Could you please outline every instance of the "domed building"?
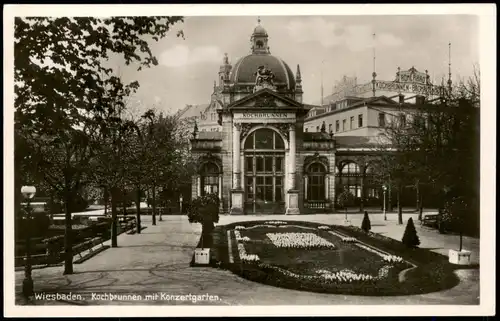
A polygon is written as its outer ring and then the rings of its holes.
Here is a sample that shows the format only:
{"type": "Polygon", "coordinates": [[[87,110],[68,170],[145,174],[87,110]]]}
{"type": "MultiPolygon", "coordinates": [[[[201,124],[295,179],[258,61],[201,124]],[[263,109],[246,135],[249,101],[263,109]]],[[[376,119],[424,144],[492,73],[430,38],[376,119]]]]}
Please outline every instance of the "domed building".
{"type": "Polygon", "coordinates": [[[323,206],[330,207],[329,200],[333,198],[333,177],[329,173],[335,166],[333,138],[325,133],[312,133],[304,135],[303,130],[304,120],[311,107],[302,103],[302,89],[300,68],[297,64],[295,75],[287,63],[271,53],[269,45],[269,35],[259,21],[250,38],[250,53],[230,65],[227,53],[224,57],[218,73],[218,82],[215,83],[210,105],[206,109],[205,117],[210,119],[210,130],[201,127],[193,135],[191,142],[192,152],[198,160],[199,170],[192,183],[192,198],[209,193],[217,193],[222,201],[220,210],[232,214],[255,213],[279,213],[298,214],[303,212],[308,192],[313,200],[321,200],[323,206]],[[312,173],[310,186],[302,184],[310,171],[312,173]]]}
{"type": "MultiPolygon", "coordinates": [[[[339,193],[344,190],[349,191],[354,197],[357,206],[363,211],[364,205],[381,207],[384,192],[373,176],[374,171],[370,164],[373,159],[380,157],[380,149],[376,146],[379,141],[378,133],[392,121],[406,121],[404,110],[412,110],[426,98],[416,92],[416,103],[408,103],[401,91],[389,97],[375,94],[383,82],[371,81],[371,94],[367,97],[351,97],[349,92],[335,102],[335,107],[320,114],[313,113],[325,107],[304,104],[300,68],[297,64],[295,75],[287,63],[271,53],[268,34],[259,21],[250,38],[250,52],[232,65],[227,54],[223,57],[209,105],[194,106],[182,111],[178,117],[193,119],[195,123],[191,145],[192,154],[198,160],[198,173],[192,178],[191,194],[192,198],[215,192],[221,200],[220,212],[232,214],[270,213],[297,214],[312,212],[333,212],[339,193]]],[[[425,89],[431,88],[433,95],[437,88],[429,86],[427,74],[422,74],[413,69],[406,72],[398,73],[398,82],[385,85],[384,89],[391,91],[394,86],[404,88],[409,84],[402,76],[409,75],[409,81],[418,81],[422,78],[425,89]]],[[[409,202],[413,205],[419,190],[408,193],[409,202]]],[[[392,205],[391,198],[392,193],[390,189],[387,193],[389,209],[392,205]]]]}

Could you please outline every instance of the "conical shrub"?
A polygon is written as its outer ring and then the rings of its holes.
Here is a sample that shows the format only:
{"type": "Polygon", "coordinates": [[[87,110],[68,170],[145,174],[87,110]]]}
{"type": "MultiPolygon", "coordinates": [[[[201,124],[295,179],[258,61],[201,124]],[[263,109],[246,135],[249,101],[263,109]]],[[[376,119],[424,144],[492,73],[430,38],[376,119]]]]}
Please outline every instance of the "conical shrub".
{"type": "Polygon", "coordinates": [[[419,244],[420,246],[420,241],[416,231],[414,223],[412,218],[409,218],[405,230],[402,240],[403,243],[408,247],[413,248],[418,247],[419,244]]]}
{"type": "Polygon", "coordinates": [[[362,222],[361,229],[367,233],[367,232],[371,230],[371,224],[367,211],[364,212],[364,217],[362,222]]]}

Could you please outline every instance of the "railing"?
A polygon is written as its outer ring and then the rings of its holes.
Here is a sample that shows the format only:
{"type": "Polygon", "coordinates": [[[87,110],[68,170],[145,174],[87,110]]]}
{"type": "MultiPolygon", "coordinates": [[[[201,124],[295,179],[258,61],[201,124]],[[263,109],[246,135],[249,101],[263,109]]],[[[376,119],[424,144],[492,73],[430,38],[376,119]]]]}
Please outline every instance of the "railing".
{"type": "Polygon", "coordinates": [[[327,200],[320,200],[316,201],[312,200],[309,200],[305,202],[305,208],[312,210],[327,210],[331,208],[330,202],[327,200]]]}

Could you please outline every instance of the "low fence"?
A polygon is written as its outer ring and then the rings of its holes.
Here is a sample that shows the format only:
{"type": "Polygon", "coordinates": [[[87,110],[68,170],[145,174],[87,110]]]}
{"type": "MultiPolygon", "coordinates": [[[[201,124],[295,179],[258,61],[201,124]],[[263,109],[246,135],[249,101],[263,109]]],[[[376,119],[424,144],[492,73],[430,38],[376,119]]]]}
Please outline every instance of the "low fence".
{"type": "MultiPolygon", "coordinates": [[[[92,251],[93,248],[99,245],[104,247],[103,243],[111,238],[111,218],[104,217],[100,217],[97,223],[92,223],[84,228],[74,231],[73,235],[73,255],[78,256],[82,259],[82,254],[86,251],[92,251]]],[[[57,235],[46,238],[34,238],[30,240],[31,250],[32,253],[30,261],[32,266],[41,265],[48,265],[61,263],[65,259],[64,240],[64,235],[57,235]]],[[[119,216],[118,219],[117,233],[120,234],[135,228],[136,226],[135,218],[130,216],[119,216]]],[[[15,252],[16,250],[15,263],[16,267],[24,266],[26,262],[25,253],[25,241],[16,241],[15,252]]]]}

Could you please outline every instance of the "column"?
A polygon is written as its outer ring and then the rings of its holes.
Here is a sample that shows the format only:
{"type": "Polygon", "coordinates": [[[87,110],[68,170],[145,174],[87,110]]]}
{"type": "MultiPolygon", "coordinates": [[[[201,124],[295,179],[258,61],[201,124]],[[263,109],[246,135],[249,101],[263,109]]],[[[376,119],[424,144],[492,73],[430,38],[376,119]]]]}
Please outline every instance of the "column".
{"type": "Polygon", "coordinates": [[[201,177],[199,176],[198,175],[196,179],[197,181],[197,197],[200,197],[201,195],[201,177]]]}
{"type": "Polygon", "coordinates": [[[240,156],[241,152],[240,151],[240,136],[241,124],[234,124],[233,131],[233,189],[241,189],[241,181],[240,156]]]}
{"type": "Polygon", "coordinates": [[[306,202],[308,199],[308,179],[307,172],[304,177],[304,183],[305,181],[304,186],[304,198],[306,202]]]}
{"type": "Polygon", "coordinates": [[[297,188],[296,179],[296,145],[295,128],[295,124],[290,124],[289,127],[289,163],[290,187],[287,194],[288,198],[288,206],[286,210],[286,214],[300,214],[299,203],[299,192],[297,188]]]}
{"type": "Polygon", "coordinates": [[[231,191],[231,209],[230,214],[243,214],[243,192],[241,181],[241,161],[240,140],[241,124],[234,124],[233,129],[233,188],[231,191]]]}
{"type": "Polygon", "coordinates": [[[326,174],[324,179],[325,181],[324,186],[325,184],[325,201],[328,200],[329,200],[329,176],[330,175],[326,174]]]}
{"type": "Polygon", "coordinates": [[[222,192],[222,179],[223,181],[222,172],[218,177],[219,183],[218,192],[219,202],[220,200],[219,209],[219,213],[222,213],[223,209],[222,192]]]}
{"type": "Polygon", "coordinates": [[[289,165],[290,169],[289,173],[290,177],[290,190],[295,190],[296,188],[296,148],[295,129],[295,125],[291,124],[289,127],[289,165]]]}

